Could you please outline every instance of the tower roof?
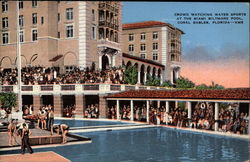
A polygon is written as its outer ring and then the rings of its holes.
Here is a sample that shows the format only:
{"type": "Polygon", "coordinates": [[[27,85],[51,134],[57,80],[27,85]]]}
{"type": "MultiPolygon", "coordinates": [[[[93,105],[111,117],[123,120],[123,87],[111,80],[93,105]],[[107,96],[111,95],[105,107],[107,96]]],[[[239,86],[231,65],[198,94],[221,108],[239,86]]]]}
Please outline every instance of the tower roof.
{"type": "Polygon", "coordinates": [[[144,22],[139,22],[124,24],[122,26],[123,30],[135,29],[142,28],[157,27],[167,26],[173,29],[177,29],[179,31],[183,34],[185,33],[181,30],[168,23],[163,22],[159,21],[142,21],[144,22]]]}

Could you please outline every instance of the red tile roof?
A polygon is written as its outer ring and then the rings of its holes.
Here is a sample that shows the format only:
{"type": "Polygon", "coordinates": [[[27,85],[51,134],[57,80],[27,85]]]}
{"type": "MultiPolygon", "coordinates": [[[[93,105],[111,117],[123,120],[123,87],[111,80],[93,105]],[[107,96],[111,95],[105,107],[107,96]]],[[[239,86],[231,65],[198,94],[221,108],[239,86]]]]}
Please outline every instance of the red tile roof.
{"type": "Polygon", "coordinates": [[[236,88],[234,89],[211,90],[134,90],[126,91],[110,95],[105,98],[143,98],[152,99],[156,98],[161,99],[212,99],[217,100],[215,99],[232,100],[250,100],[250,88],[236,88]]]}
{"type": "Polygon", "coordinates": [[[125,24],[122,25],[123,29],[126,29],[139,28],[151,27],[158,26],[166,26],[167,24],[167,23],[156,21],[147,21],[143,22],[139,22],[135,23],[125,24]]]}
{"type": "Polygon", "coordinates": [[[177,29],[178,30],[183,34],[185,33],[181,30],[168,23],[157,21],[143,21],[145,22],[140,22],[125,24],[122,25],[123,30],[133,29],[142,28],[154,27],[158,27],[167,26],[173,29],[177,29]]]}

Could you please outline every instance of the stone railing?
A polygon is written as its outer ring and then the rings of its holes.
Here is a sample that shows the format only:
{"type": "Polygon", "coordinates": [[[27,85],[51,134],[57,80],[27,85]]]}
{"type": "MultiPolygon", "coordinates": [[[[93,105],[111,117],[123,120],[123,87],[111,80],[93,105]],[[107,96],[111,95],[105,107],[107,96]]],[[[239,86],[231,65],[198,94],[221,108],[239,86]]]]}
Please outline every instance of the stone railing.
{"type": "MultiPolygon", "coordinates": [[[[155,90],[157,89],[162,90],[167,89],[169,88],[162,87],[148,86],[138,85],[118,84],[58,84],[52,85],[54,84],[50,85],[22,85],[22,93],[42,94],[45,93],[86,93],[90,92],[103,93],[112,93],[122,91],[132,90],[143,89],[155,90]]],[[[11,92],[18,93],[18,86],[16,85],[1,85],[0,88],[0,92],[11,92]]]]}

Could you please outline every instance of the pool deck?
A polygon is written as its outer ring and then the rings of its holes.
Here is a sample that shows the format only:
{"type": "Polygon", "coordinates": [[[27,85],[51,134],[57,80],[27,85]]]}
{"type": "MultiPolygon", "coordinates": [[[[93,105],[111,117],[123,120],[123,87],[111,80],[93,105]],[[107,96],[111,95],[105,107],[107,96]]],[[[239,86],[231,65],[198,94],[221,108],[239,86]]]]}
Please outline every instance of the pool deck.
{"type": "Polygon", "coordinates": [[[41,152],[30,154],[23,154],[25,155],[20,154],[2,155],[0,155],[0,161],[3,162],[31,162],[38,161],[39,158],[39,162],[69,162],[71,161],[62,156],[54,152],[50,151],[51,152],[41,152]]]}
{"type": "MultiPolygon", "coordinates": [[[[34,148],[39,148],[54,147],[61,146],[78,144],[91,143],[91,139],[86,138],[88,137],[82,137],[85,139],[81,140],[77,139],[73,136],[69,134],[68,137],[67,143],[66,144],[62,144],[61,142],[62,140],[62,136],[55,133],[54,132],[52,136],[50,133],[50,131],[44,130],[37,128],[33,128],[35,129],[30,129],[30,130],[32,133],[30,137],[30,140],[37,144],[33,145],[31,142],[31,147],[34,148]]],[[[20,143],[21,145],[21,140],[20,136],[15,136],[15,140],[14,141],[15,145],[13,146],[9,146],[8,141],[9,139],[8,132],[0,132],[0,151],[16,150],[20,150],[21,148],[20,143]]]]}

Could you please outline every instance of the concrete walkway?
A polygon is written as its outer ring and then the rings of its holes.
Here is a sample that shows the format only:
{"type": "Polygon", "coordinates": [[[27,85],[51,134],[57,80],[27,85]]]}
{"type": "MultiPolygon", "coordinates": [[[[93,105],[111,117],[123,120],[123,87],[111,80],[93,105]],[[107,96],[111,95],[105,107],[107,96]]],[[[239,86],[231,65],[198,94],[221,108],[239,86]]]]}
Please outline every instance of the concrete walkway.
{"type": "Polygon", "coordinates": [[[54,152],[37,152],[39,153],[27,154],[23,154],[25,155],[20,154],[2,155],[0,157],[0,161],[3,162],[33,162],[37,161],[42,162],[69,162],[71,161],[62,156],[54,152]]]}

